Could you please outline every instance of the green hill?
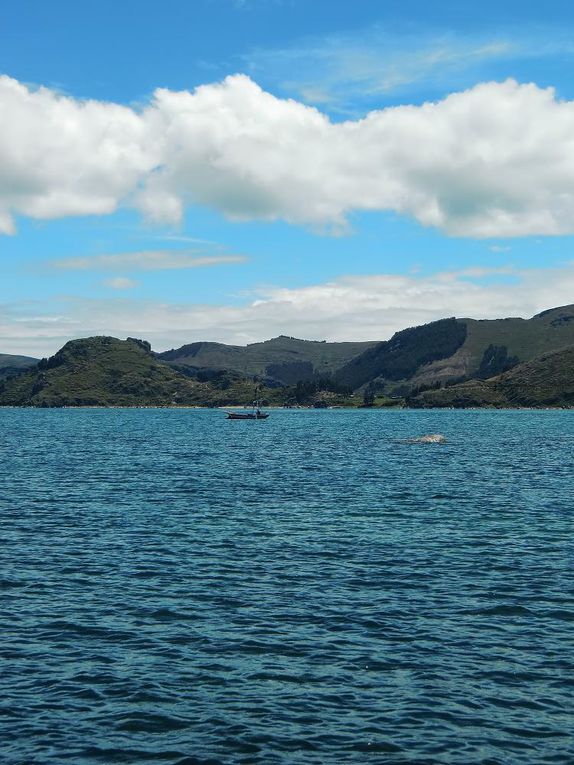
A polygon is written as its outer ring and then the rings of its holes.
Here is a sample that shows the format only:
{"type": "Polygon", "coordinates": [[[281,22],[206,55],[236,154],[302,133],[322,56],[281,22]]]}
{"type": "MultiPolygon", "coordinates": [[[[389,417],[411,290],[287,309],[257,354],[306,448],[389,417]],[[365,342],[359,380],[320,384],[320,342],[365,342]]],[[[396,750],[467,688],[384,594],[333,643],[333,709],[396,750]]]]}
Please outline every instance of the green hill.
{"type": "Polygon", "coordinates": [[[284,385],[292,385],[301,380],[308,380],[314,377],[332,375],[337,369],[356,356],[375,344],[371,342],[351,342],[329,343],[322,341],[301,340],[285,336],[280,336],[270,340],[245,346],[236,346],[210,342],[198,342],[186,345],[179,348],[156,354],[158,358],[177,368],[187,368],[193,372],[201,369],[222,370],[231,370],[247,376],[255,376],[284,385]]]}
{"type": "Polygon", "coordinates": [[[463,383],[439,389],[421,392],[408,400],[408,405],[416,407],[453,407],[457,408],[478,407],[574,407],[574,346],[567,348],[542,355],[527,362],[519,364],[509,371],[486,380],[473,379],[463,383]]]}
{"type": "MultiPolygon", "coordinates": [[[[574,346],[574,304],[545,311],[529,319],[480,320],[449,318],[397,332],[390,340],[382,342],[332,343],[300,340],[283,336],[243,347],[211,343],[195,343],[155,355],[147,342],[101,337],[70,341],[52,357],[11,378],[2,380],[2,369],[9,370],[3,377],[19,372],[37,361],[28,357],[0,356],[0,405],[68,406],[81,405],[224,405],[248,403],[253,397],[253,377],[258,376],[266,387],[262,395],[269,403],[315,404],[324,401],[347,406],[370,400],[398,402],[403,396],[424,407],[431,398],[437,406],[505,405],[512,400],[527,402],[530,388],[522,390],[511,373],[515,368],[525,375],[525,363],[574,346]],[[490,384],[492,378],[508,379],[516,388],[490,384]]],[[[558,386],[562,381],[568,390],[568,377],[562,378],[556,373],[548,383],[549,403],[559,401],[558,386]]],[[[533,397],[535,407],[546,398],[541,394],[533,397]]]]}
{"type": "Polygon", "coordinates": [[[412,378],[422,366],[436,360],[452,356],[466,339],[466,324],[451,318],[397,332],[389,341],[379,343],[352,360],[336,372],[336,380],[355,389],[377,380],[395,383],[412,378]]]}
{"type": "Polygon", "coordinates": [[[335,378],[357,389],[368,385],[381,392],[393,395],[407,395],[414,390],[469,378],[486,378],[508,370],[520,362],[527,361],[545,353],[574,345],[574,304],[542,312],[530,319],[513,318],[493,320],[446,319],[398,332],[388,341],[376,344],[338,370],[335,378]]]}
{"type": "Polygon", "coordinates": [[[38,359],[26,356],[6,354],[0,354],[0,380],[7,378],[20,373],[38,363],[38,359]]]}
{"type": "Polygon", "coordinates": [[[0,405],[53,407],[60,406],[152,406],[193,405],[208,406],[250,402],[253,397],[253,383],[237,375],[222,373],[206,383],[187,378],[152,356],[148,342],[130,339],[124,341],[110,337],[93,337],[69,342],[51,358],[41,360],[35,368],[18,376],[0,383],[0,405]]]}

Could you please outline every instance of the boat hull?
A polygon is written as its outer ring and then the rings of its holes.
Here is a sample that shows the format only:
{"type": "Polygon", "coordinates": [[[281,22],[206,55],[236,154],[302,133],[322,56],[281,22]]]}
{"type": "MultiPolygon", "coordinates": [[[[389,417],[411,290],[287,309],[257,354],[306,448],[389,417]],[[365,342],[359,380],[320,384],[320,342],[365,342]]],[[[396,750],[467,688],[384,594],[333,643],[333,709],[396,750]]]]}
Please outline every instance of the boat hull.
{"type": "Polygon", "coordinates": [[[269,415],[261,413],[257,414],[246,413],[244,414],[227,412],[227,419],[240,420],[258,420],[267,419],[269,415]]]}

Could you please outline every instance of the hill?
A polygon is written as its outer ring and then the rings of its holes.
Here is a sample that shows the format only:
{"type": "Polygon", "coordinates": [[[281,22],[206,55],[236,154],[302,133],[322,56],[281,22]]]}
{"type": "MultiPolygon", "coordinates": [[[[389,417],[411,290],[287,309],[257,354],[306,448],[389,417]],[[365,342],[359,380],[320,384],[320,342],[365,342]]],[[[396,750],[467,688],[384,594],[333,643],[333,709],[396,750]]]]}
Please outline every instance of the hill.
{"type": "Polygon", "coordinates": [[[513,318],[493,320],[445,319],[396,333],[390,340],[376,344],[349,362],[336,372],[336,379],[356,389],[368,385],[379,391],[393,395],[407,395],[418,388],[435,386],[450,381],[479,377],[485,379],[506,371],[521,362],[527,361],[548,352],[574,345],[574,304],[545,311],[529,319],[513,318]]]}
{"type": "Polygon", "coordinates": [[[451,357],[465,341],[467,331],[465,323],[451,318],[397,332],[389,341],[382,342],[364,352],[337,371],[335,376],[338,381],[356,390],[367,383],[379,382],[379,388],[390,382],[395,383],[412,378],[422,366],[436,360],[451,357]]]}
{"type": "Polygon", "coordinates": [[[440,389],[424,391],[408,399],[408,405],[416,407],[453,407],[457,408],[476,407],[574,407],[574,346],[561,350],[545,354],[527,362],[519,364],[509,371],[485,380],[475,379],[440,389]]]}
{"type": "Polygon", "coordinates": [[[253,383],[239,376],[226,373],[217,374],[210,382],[202,382],[185,377],[154,357],[147,342],[133,339],[123,341],[112,337],[92,337],[69,342],[51,358],[42,360],[32,370],[0,383],[0,405],[53,407],[68,406],[116,406],[223,405],[238,402],[249,402],[253,397],[253,383]]]}
{"type": "Polygon", "coordinates": [[[236,346],[210,342],[197,342],[157,354],[157,358],[168,363],[175,368],[186,369],[193,373],[201,369],[222,370],[230,370],[246,376],[258,376],[272,384],[291,385],[301,380],[309,380],[315,377],[330,376],[339,368],[362,352],[376,344],[372,342],[351,342],[329,343],[322,341],[302,340],[285,336],[280,336],[270,340],[243,346],[236,346]]]}
{"type": "MultiPolygon", "coordinates": [[[[514,400],[528,402],[531,388],[522,389],[511,373],[515,368],[530,381],[530,372],[521,366],[526,362],[551,357],[552,352],[574,347],[574,304],[545,311],[529,319],[480,320],[448,318],[398,332],[385,342],[330,343],[300,340],[284,336],[242,347],[201,341],[155,355],[144,341],[97,337],[68,342],[56,355],[11,379],[0,380],[0,404],[45,406],[84,405],[212,405],[243,404],[253,399],[253,376],[258,376],[266,387],[263,396],[270,403],[315,405],[327,402],[334,405],[357,406],[359,400],[399,404],[404,396],[416,406],[426,406],[431,399],[436,406],[475,405],[498,406],[514,400]],[[491,384],[490,379],[508,374],[514,388],[491,384]]],[[[547,380],[548,396],[533,396],[533,406],[559,401],[558,386],[563,383],[568,391],[568,377],[561,378],[557,368],[547,380]]],[[[11,375],[37,361],[28,357],[0,356],[11,375]]]]}
{"type": "Polygon", "coordinates": [[[26,356],[6,354],[0,354],[0,380],[16,375],[38,363],[38,359],[26,356]]]}

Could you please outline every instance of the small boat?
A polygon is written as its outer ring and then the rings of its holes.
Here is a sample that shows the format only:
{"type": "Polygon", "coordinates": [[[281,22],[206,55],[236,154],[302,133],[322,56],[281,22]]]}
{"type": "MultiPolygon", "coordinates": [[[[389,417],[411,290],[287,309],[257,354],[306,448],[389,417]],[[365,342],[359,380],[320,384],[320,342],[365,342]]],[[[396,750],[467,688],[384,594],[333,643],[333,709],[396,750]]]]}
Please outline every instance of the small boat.
{"type": "MultiPolygon", "coordinates": [[[[259,400],[257,397],[253,402],[251,412],[234,412],[226,411],[227,419],[240,420],[263,420],[268,418],[269,414],[262,412],[260,408],[259,400]]],[[[256,396],[259,392],[258,386],[256,389],[256,396]]]]}
{"type": "Polygon", "coordinates": [[[251,412],[242,413],[238,412],[232,412],[226,411],[227,419],[242,420],[254,420],[265,419],[269,417],[269,414],[261,412],[258,408],[251,412]]]}

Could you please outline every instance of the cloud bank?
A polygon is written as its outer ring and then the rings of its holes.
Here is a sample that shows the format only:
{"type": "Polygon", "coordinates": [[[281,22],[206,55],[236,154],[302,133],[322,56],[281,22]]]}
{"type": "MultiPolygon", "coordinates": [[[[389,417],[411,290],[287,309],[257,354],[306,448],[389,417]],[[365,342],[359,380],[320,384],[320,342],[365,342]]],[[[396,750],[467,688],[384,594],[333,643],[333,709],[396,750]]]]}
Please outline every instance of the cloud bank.
{"type": "Polygon", "coordinates": [[[140,110],[106,102],[76,100],[45,88],[34,90],[6,76],[0,78],[0,232],[14,233],[16,215],[42,219],[91,214],[110,214],[121,205],[134,206],[153,221],[178,223],[187,205],[205,204],[236,220],[283,220],[293,223],[341,231],[353,211],[394,211],[452,235],[481,238],[574,233],[574,102],[558,101],[553,90],[512,81],[484,83],[435,103],[389,108],[369,113],[364,119],[333,123],[321,111],[293,100],[278,99],[245,76],[236,74],[220,83],[202,86],[189,93],[158,89],[148,105],[140,110]]]}
{"type": "Polygon", "coordinates": [[[309,339],[344,340],[384,340],[400,329],[450,316],[481,318],[516,316],[529,317],[543,309],[572,303],[574,294],[574,262],[555,269],[488,269],[476,268],[425,275],[390,275],[354,276],[298,289],[269,288],[242,306],[183,304],[178,305],[124,298],[101,300],[70,297],[51,304],[33,303],[0,306],[0,335],[3,339],[1,352],[43,356],[52,354],[69,339],[98,334],[143,337],[158,351],[200,340],[209,340],[241,345],[283,334],[309,339]]]}
{"type": "Polygon", "coordinates": [[[88,270],[117,271],[147,271],[176,270],[207,267],[219,265],[244,263],[248,260],[245,256],[237,255],[203,255],[197,250],[184,251],[166,250],[143,250],[145,251],[110,254],[104,254],[87,257],[76,257],[57,260],[51,262],[51,266],[56,269],[78,271],[88,270]]]}

